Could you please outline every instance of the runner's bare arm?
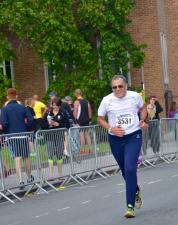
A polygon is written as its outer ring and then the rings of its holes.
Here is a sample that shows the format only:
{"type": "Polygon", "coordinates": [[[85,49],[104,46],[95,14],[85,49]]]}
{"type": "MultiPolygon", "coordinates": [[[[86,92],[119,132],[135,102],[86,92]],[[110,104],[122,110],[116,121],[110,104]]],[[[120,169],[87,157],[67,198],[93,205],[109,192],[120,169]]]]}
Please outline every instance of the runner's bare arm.
{"type": "Polygon", "coordinates": [[[145,104],[140,110],[140,120],[141,120],[145,121],[147,117],[147,109],[145,104]]]}
{"type": "Polygon", "coordinates": [[[106,122],[105,117],[99,116],[98,116],[97,120],[100,125],[104,128],[108,130],[109,130],[110,127],[108,123],[106,122]]]}
{"type": "Polygon", "coordinates": [[[148,128],[148,125],[145,121],[147,117],[147,109],[145,105],[140,109],[140,127],[143,128],[148,128]]]}

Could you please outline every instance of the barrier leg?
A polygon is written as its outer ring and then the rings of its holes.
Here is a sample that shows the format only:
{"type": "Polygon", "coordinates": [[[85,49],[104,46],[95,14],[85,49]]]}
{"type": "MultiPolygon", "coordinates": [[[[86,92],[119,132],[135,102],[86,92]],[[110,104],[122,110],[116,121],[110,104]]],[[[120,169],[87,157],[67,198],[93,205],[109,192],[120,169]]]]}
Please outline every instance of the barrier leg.
{"type": "Polygon", "coordinates": [[[0,196],[1,196],[13,204],[14,204],[16,203],[4,194],[1,192],[0,191],[0,196]]]}

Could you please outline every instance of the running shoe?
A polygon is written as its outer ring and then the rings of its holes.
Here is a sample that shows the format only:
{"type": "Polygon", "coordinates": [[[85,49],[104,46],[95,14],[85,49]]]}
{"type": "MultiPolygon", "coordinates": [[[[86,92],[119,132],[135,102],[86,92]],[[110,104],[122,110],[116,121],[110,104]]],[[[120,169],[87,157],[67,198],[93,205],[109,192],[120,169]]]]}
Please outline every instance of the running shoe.
{"type": "Polygon", "coordinates": [[[27,179],[27,183],[32,183],[34,180],[34,176],[33,175],[29,175],[31,176],[27,179]]]}
{"type": "Polygon", "coordinates": [[[136,192],[135,201],[135,206],[137,209],[141,208],[142,204],[141,191],[139,186],[139,190],[136,192]]]}
{"type": "Polygon", "coordinates": [[[125,214],[125,217],[128,218],[134,218],[135,216],[134,207],[133,206],[129,204],[127,208],[127,210],[125,214]]]}
{"type": "Polygon", "coordinates": [[[24,188],[24,182],[22,180],[19,185],[19,189],[22,190],[24,190],[25,186],[24,188]]]}
{"type": "Polygon", "coordinates": [[[70,157],[70,155],[69,155],[67,150],[65,148],[63,152],[64,156],[70,157]]]}
{"type": "Polygon", "coordinates": [[[85,155],[83,154],[87,154],[86,153],[84,149],[81,149],[80,152],[80,154],[85,155]]]}
{"type": "Polygon", "coordinates": [[[31,152],[30,155],[30,157],[36,157],[36,152],[31,152]]]}

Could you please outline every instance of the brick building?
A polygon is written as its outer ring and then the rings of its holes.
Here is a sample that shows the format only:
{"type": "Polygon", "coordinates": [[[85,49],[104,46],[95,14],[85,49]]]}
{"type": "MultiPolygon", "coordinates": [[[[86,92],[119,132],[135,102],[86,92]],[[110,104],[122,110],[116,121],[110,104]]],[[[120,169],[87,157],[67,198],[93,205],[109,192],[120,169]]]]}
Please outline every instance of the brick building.
{"type": "Polygon", "coordinates": [[[176,62],[178,55],[178,13],[177,15],[178,7],[178,1],[172,0],[136,0],[136,6],[131,16],[132,22],[129,27],[129,31],[130,31],[136,43],[146,43],[147,47],[145,50],[145,61],[144,65],[141,70],[137,71],[132,71],[132,84],[136,86],[140,84],[140,81],[144,81],[145,87],[146,96],[155,95],[160,99],[160,101],[164,107],[165,105],[164,93],[168,90],[171,90],[174,98],[178,103],[178,90],[177,86],[178,78],[177,74],[178,72],[178,65],[176,62]]]}
{"type": "Polygon", "coordinates": [[[9,34],[8,35],[8,39],[10,44],[15,51],[16,58],[12,61],[10,63],[8,62],[4,62],[4,64],[1,64],[0,67],[3,71],[6,76],[7,74],[7,77],[12,79],[13,86],[15,86],[18,90],[19,97],[22,101],[27,98],[32,96],[33,94],[37,94],[41,97],[43,96],[47,89],[48,85],[46,77],[46,69],[44,65],[39,59],[35,53],[32,49],[28,47],[28,43],[24,42],[20,42],[14,37],[9,34]]]}
{"type": "MultiPolygon", "coordinates": [[[[159,99],[162,105],[165,106],[164,94],[166,90],[171,90],[173,94],[174,99],[178,101],[178,87],[177,89],[178,76],[176,76],[178,72],[178,63],[176,62],[178,55],[178,13],[177,15],[178,7],[178,1],[174,0],[135,0],[136,6],[131,16],[132,22],[129,26],[128,29],[132,35],[136,43],[143,43],[147,44],[147,48],[145,50],[145,62],[143,66],[140,70],[135,70],[131,69],[130,77],[129,81],[132,86],[140,86],[142,81],[144,83],[145,91],[147,96],[152,95],[156,95],[159,99]]],[[[19,43],[16,39],[9,37],[10,42],[16,50],[17,58],[12,62],[0,66],[4,70],[8,69],[9,65],[12,79],[19,91],[19,96],[25,98],[30,96],[34,93],[43,96],[48,86],[48,75],[47,70],[31,49],[27,47],[26,43],[19,45],[19,43]]]]}

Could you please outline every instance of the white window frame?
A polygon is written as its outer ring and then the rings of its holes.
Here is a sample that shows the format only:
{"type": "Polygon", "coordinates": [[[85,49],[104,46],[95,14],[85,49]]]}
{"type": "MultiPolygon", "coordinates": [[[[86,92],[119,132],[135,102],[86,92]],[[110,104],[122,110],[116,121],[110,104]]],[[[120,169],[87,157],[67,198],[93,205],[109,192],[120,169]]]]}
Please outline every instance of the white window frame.
{"type": "Polygon", "coordinates": [[[4,70],[3,71],[3,75],[7,76],[6,75],[6,71],[5,62],[4,60],[3,63],[0,64],[0,69],[4,70]]]}
{"type": "MultiPolygon", "coordinates": [[[[13,87],[14,85],[14,76],[13,65],[13,61],[9,61],[10,63],[10,77],[12,84],[13,87]]],[[[3,71],[3,74],[6,78],[7,76],[7,74],[5,61],[2,61],[4,62],[0,64],[0,69],[4,70],[3,71]]]]}

